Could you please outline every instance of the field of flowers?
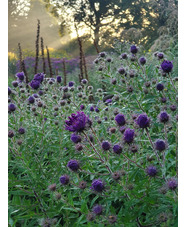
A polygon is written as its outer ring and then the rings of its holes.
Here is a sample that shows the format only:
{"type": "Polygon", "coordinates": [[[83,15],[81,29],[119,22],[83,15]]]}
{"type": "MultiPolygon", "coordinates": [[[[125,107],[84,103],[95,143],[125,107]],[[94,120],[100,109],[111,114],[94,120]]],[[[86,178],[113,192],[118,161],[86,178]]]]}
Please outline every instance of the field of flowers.
{"type": "Polygon", "coordinates": [[[178,172],[177,160],[178,156],[178,131],[177,126],[178,116],[177,106],[178,102],[177,93],[177,57],[170,53],[152,52],[145,53],[142,47],[117,42],[115,46],[115,51],[110,53],[100,52],[93,63],[94,67],[90,70],[88,79],[82,79],[80,84],[76,70],[67,77],[67,83],[65,87],[62,70],[51,78],[48,73],[44,74],[41,67],[39,73],[28,76],[33,79],[27,85],[25,76],[23,72],[18,72],[8,90],[9,136],[9,222],[10,226],[41,226],[45,227],[54,226],[95,226],[156,227],[177,226],[177,218],[178,206],[177,202],[178,172]]]}

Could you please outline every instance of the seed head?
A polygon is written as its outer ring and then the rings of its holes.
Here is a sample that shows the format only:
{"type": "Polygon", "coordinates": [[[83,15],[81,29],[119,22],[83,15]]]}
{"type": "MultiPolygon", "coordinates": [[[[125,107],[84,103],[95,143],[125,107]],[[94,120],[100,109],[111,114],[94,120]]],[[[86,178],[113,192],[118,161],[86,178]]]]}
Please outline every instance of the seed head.
{"type": "Polygon", "coordinates": [[[109,215],[108,218],[109,223],[112,224],[113,224],[117,221],[117,217],[114,215],[109,215]]]}
{"type": "Polygon", "coordinates": [[[112,178],[115,180],[119,180],[120,178],[120,174],[117,172],[115,172],[112,174],[112,178]]]}
{"type": "Polygon", "coordinates": [[[98,215],[102,214],[103,208],[102,206],[97,204],[97,205],[94,206],[92,210],[94,214],[98,215]]]}
{"type": "Polygon", "coordinates": [[[138,146],[136,145],[132,145],[130,146],[130,150],[133,154],[134,153],[138,152],[138,146]]]}
{"type": "Polygon", "coordinates": [[[60,193],[56,193],[55,196],[56,199],[59,200],[61,199],[61,194],[60,193]]]}
{"type": "Polygon", "coordinates": [[[83,148],[82,144],[78,143],[77,143],[75,147],[76,150],[79,151],[83,150],[83,148]]]}
{"type": "Polygon", "coordinates": [[[116,128],[113,127],[109,129],[110,133],[115,133],[116,132],[116,128]]]}
{"type": "Polygon", "coordinates": [[[56,183],[52,184],[48,186],[49,191],[55,191],[56,189],[56,183]]]}
{"type": "Polygon", "coordinates": [[[8,130],[8,137],[10,138],[14,137],[15,134],[14,133],[11,129],[9,132],[8,130]]]}
{"type": "Polygon", "coordinates": [[[83,181],[79,182],[79,188],[81,189],[85,189],[87,186],[87,182],[83,181]]]}

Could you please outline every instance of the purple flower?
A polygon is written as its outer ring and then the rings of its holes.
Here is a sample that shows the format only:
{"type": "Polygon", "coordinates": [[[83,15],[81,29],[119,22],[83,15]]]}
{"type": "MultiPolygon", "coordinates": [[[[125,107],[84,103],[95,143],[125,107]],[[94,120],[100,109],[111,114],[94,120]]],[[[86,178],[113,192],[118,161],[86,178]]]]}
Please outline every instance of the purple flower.
{"type": "Polygon", "coordinates": [[[156,176],[157,174],[157,170],[155,166],[150,166],[148,167],[147,167],[146,171],[149,176],[152,177],[156,176]]]}
{"type": "Polygon", "coordinates": [[[134,45],[133,44],[130,48],[130,50],[132,54],[136,54],[138,52],[138,48],[134,45]]]}
{"type": "Polygon", "coordinates": [[[171,61],[165,60],[164,60],[161,65],[161,69],[166,73],[170,73],[172,71],[173,67],[173,65],[171,61]]]}
{"type": "Polygon", "coordinates": [[[118,72],[123,75],[125,73],[125,69],[122,67],[118,69],[118,72]]]}
{"type": "Polygon", "coordinates": [[[70,138],[73,143],[77,143],[81,142],[81,136],[74,133],[72,135],[71,133],[71,138],[70,138]]]}
{"type": "Polygon", "coordinates": [[[12,83],[13,87],[18,87],[18,82],[17,81],[13,81],[12,83]]]}
{"type": "Polygon", "coordinates": [[[28,102],[31,104],[33,104],[35,101],[34,97],[32,96],[31,95],[28,99],[28,102]]]}
{"type": "Polygon", "coordinates": [[[117,144],[113,146],[113,152],[117,154],[120,154],[122,151],[122,147],[119,145],[117,144]]]}
{"type": "Polygon", "coordinates": [[[97,107],[95,107],[95,112],[100,112],[99,108],[97,107]]]}
{"type": "Polygon", "coordinates": [[[8,94],[9,96],[12,92],[10,88],[8,86],[8,94]]]}
{"type": "Polygon", "coordinates": [[[72,87],[74,84],[73,80],[72,82],[71,80],[68,85],[70,87],[72,87]]]}
{"type": "Polygon", "coordinates": [[[127,59],[128,58],[126,53],[122,53],[121,56],[122,59],[127,59]]]}
{"type": "Polygon", "coordinates": [[[110,149],[110,143],[107,141],[103,141],[102,144],[102,149],[105,150],[105,151],[110,149]]]}
{"type": "Polygon", "coordinates": [[[59,180],[61,181],[59,182],[63,185],[67,185],[69,182],[69,176],[67,175],[62,175],[59,180]]]}
{"type": "Polygon", "coordinates": [[[91,189],[92,189],[97,192],[101,192],[105,189],[104,184],[101,179],[96,179],[94,180],[93,180],[91,189]]]}
{"type": "Polygon", "coordinates": [[[92,111],[94,111],[94,107],[92,106],[90,107],[90,111],[94,112],[92,111]]]}
{"type": "Polygon", "coordinates": [[[85,108],[85,106],[84,105],[80,105],[80,110],[86,109],[85,108]]]}
{"type": "Polygon", "coordinates": [[[70,160],[67,165],[68,168],[73,171],[77,171],[80,167],[78,161],[76,160],[70,160]]]}
{"type": "Polygon", "coordinates": [[[133,129],[127,128],[129,129],[126,129],[124,133],[124,137],[123,138],[126,143],[132,143],[134,139],[134,136],[135,134],[133,129]]]}
{"type": "Polygon", "coordinates": [[[176,179],[172,178],[168,180],[167,185],[170,190],[175,190],[177,188],[178,184],[176,179]]]}
{"type": "Polygon", "coordinates": [[[43,95],[43,91],[41,90],[37,93],[41,96],[43,95]]]}
{"type": "Polygon", "coordinates": [[[8,107],[8,111],[13,112],[16,110],[16,105],[12,103],[10,103],[8,107]]]}
{"type": "Polygon", "coordinates": [[[123,114],[117,114],[115,118],[116,123],[120,126],[121,126],[125,125],[126,121],[125,122],[125,118],[123,114]]]}
{"type": "Polygon", "coordinates": [[[146,58],[145,57],[141,57],[139,60],[140,64],[143,65],[146,63],[146,58]]]}
{"type": "Polygon", "coordinates": [[[158,139],[155,141],[155,149],[159,151],[162,151],[166,149],[166,144],[164,140],[158,139]]]}
{"type": "Polygon", "coordinates": [[[160,83],[159,82],[156,86],[156,87],[158,91],[162,91],[164,89],[164,85],[160,83]]]}
{"type": "Polygon", "coordinates": [[[102,206],[97,204],[97,205],[94,206],[92,210],[94,214],[95,213],[97,215],[98,215],[102,214],[103,208],[102,206]]]}
{"type": "Polygon", "coordinates": [[[165,123],[169,121],[169,114],[168,116],[167,112],[163,111],[159,114],[158,118],[159,117],[160,122],[165,123]]]}
{"type": "Polygon", "coordinates": [[[21,81],[25,80],[24,79],[24,75],[25,77],[24,72],[18,72],[16,75],[17,78],[21,81]]]}
{"type": "Polygon", "coordinates": [[[36,73],[33,80],[39,81],[39,83],[42,83],[44,79],[44,74],[42,73],[38,73],[37,75],[36,73]]]}
{"type": "Polygon", "coordinates": [[[61,83],[62,79],[61,76],[57,76],[56,79],[58,83],[61,83]]]}
{"type": "Polygon", "coordinates": [[[36,89],[37,90],[40,86],[40,82],[37,80],[32,80],[29,85],[34,89],[36,89]]]}
{"type": "Polygon", "coordinates": [[[147,116],[146,114],[140,114],[137,119],[136,123],[138,124],[140,128],[145,128],[149,127],[150,120],[147,116]]]}
{"type": "Polygon", "coordinates": [[[87,128],[89,128],[90,127],[92,123],[88,116],[86,116],[84,112],[81,112],[77,111],[77,114],[71,114],[71,117],[67,117],[69,118],[69,121],[65,120],[66,125],[65,129],[72,132],[81,132],[87,128]]]}
{"type": "Polygon", "coordinates": [[[20,127],[18,131],[20,134],[24,134],[25,133],[25,129],[21,127],[21,129],[20,127]]]}

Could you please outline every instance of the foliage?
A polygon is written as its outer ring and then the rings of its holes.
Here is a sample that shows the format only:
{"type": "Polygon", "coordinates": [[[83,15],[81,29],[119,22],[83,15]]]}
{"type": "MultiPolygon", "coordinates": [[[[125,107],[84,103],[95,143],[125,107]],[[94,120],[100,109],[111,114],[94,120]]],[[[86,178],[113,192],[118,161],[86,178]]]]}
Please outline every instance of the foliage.
{"type": "Polygon", "coordinates": [[[177,226],[177,189],[171,191],[168,183],[171,177],[177,179],[177,90],[177,57],[169,52],[164,53],[164,59],[173,60],[174,70],[169,74],[163,74],[159,67],[163,60],[156,57],[150,52],[145,54],[142,47],[135,56],[129,53],[130,47],[129,43],[123,43],[116,41],[113,53],[104,53],[105,57],[98,56],[94,68],[90,72],[89,82],[85,80],[78,84],[77,73],[73,73],[67,78],[69,82],[72,77],[76,84],[72,87],[63,87],[63,80],[60,84],[55,80],[46,77],[40,87],[43,93],[29,89],[23,81],[17,88],[11,87],[10,102],[18,106],[14,112],[9,111],[9,225],[14,226],[110,226],[177,226]],[[93,121],[85,131],[79,133],[82,141],[74,145],[70,138],[72,134],[65,129],[65,122],[71,114],[81,109],[93,121]],[[125,143],[121,132],[121,128],[116,124],[115,117],[119,113],[124,114],[126,120],[125,127],[134,129],[135,133],[134,141],[130,144],[125,143]],[[138,128],[135,118],[145,112],[150,119],[150,127],[144,129],[138,128]],[[164,139],[168,145],[164,151],[155,151],[154,144],[155,139],[164,139]],[[103,180],[105,191],[97,192],[91,189],[92,183],[96,179],[103,180]],[[67,163],[72,159],[78,160],[80,168],[74,172],[68,168],[67,163]],[[161,111],[166,111],[170,116],[170,120],[164,124],[159,121],[158,116],[161,111]],[[155,166],[158,170],[156,177],[151,177],[146,173],[147,166],[155,166]],[[101,215],[95,215],[92,210],[96,204],[102,205],[103,211],[101,215]],[[69,175],[69,181],[68,185],[62,185],[58,179],[63,175],[69,175]],[[123,147],[121,154],[114,153],[112,148],[115,144],[119,144],[123,147]],[[105,152],[101,145],[103,141],[108,141],[112,147],[105,152]],[[37,93],[34,104],[28,104],[28,97],[37,93]],[[141,65],[138,61],[144,54],[147,60],[146,65],[141,65]],[[159,92],[156,88],[157,83],[164,83],[164,90],[159,92]],[[117,71],[123,66],[126,73],[121,74],[117,71]],[[122,59],[121,54],[127,52],[128,59],[122,59]],[[25,128],[25,133],[20,134],[20,127],[25,128]],[[82,181],[86,182],[84,190],[81,185],[82,181]],[[135,144],[138,152],[132,152],[135,144]],[[162,102],[162,97],[167,98],[166,102],[162,102]],[[105,100],[112,99],[110,103],[105,100]],[[94,111],[89,110],[93,106],[94,111]]]}

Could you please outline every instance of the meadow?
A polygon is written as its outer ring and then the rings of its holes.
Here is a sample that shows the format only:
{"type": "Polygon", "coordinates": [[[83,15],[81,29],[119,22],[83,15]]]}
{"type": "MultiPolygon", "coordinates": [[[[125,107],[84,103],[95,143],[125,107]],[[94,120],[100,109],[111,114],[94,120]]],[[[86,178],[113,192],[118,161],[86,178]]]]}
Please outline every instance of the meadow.
{"type": "MultiPolygon", "coordinates": [[[[79,75],[79,69],[74,61],[66,76],[61,61],[53,65],[53,75],[48,71],[44,74],[41,61],[36,74],[28,70],[29,83],[26,79],[26,75],[17,68],[17,72],[9,82],[8,95],[8,103],[9,123],[8,127],[9,153],[9,226],[41,226],[45,227],[54,226],[95,226],[156,227],[177,226],[178,198],[177,190],[178,186],[178,112],[177,108],[178,104],[177,90],[178,84],[177,57],[172,48],[164,53],[158,51],[154,53],[145,51],[142,46],[138,46],[123,42],[115,41],[113,52],[100,52],[94,60],[92,67],[87,69],[87,76],[81,79],[79,75]]],[[[34,67],[32,62],[30,67],[34,67]]]]}

